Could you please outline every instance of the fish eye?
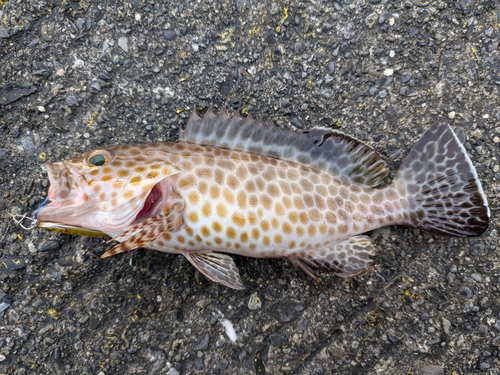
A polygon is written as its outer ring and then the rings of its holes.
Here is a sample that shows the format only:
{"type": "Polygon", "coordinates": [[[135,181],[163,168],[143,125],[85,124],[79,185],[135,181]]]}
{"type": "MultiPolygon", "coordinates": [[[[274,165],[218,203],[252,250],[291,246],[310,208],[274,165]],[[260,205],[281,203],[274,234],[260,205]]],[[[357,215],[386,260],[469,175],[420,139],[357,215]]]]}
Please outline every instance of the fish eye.
{"type": "Polygon", "coordinates": [[[105,164],[106,164],[106,157],[102,154],[95,154],[88,159],[89,164],[91,164],[95,166],[101,166],[105,164]]]}
{"type": "Polygon", "coordinates": [[[93,151],[87,158],[87,162],[89,165],[96,166],[102,166],[110,162],[113,158],[113,154],[110,152],[106,150],[96,150],[98,151],[93,151]]]}

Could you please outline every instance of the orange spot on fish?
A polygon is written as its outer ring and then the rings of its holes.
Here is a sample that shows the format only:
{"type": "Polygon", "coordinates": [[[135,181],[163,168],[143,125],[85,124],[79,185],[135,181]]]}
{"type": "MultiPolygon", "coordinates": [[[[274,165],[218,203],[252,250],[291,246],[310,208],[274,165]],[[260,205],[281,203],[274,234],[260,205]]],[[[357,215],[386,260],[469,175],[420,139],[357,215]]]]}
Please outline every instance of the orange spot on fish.
{"type": "Polygon", "coordinates": [[[235,238],[236,236],[236,232],[234,228],[232,227],[228,227],[226,231],[226,233],[227,237],[231,238],[235,238]]]}
{"type": "Polygon", "coordinates": [[[213,221],[212,228],[217,232],[221,232],[222,230],[222,226],[219,222],[215,221],[214,223],[213,221]]]}
{"type": "Polygon", "coordinates": [[[268,221],[267,220],[263,220],[261,223],[261,227],[263,231],[268,231],[270,229],[270,225],[268,221]]]}
{"type": "Polygon", "coordinates": [[[284,233],[288,235],[292,233],[292,227],[289,223],[285,222],[284,224],[283,222],[282,228],[284,233]]]}
{"type": "Polygon", "coordinates": [[[210,189],[210,197],[214,200],[218,199],[220,195],[220,188],[219,190],[218,186],[212,185],[210,189]]]}
{"type": "Polygon", "coordinates": [[[245,225],[246,221],[245,217],[242,214],[238,213],[234,213],[232,216],[232,220],[236,225],[241,226],[241,227],[245,225]]]}
{"type": "Polygon", "coordinates": [[[206,226],[202,226],[201,230],[201,234],[206,237],[208,237],[210,235],[210,231],[208,227],[206,226]]]}
{"type": "Polygon", "coordinates": [[[270,240],[269,235],[268,237],[267,235],[263,237],[263,244],[267,246],[268,245],[270,244],[270,240]]]}
{"type": "Polygon", "coordinates": [[[277,244],[281,244],[283,240],[282,236],[280,234],[276,234],[274,237],[274,242],[277,244]]]}
{"type": "Polygon", "coordinates": [[[252,229],[252,237],[254,240],[258,240],[260,236],[260,232],[257,228],[253,228],[255,229],[252,229]]]}
{"type": "Polygon", "coordinates": [[[141,182],[141,177],[139,176],[135,176],[131,178],[130,181],[131,184],[136,184],[140,182],[141,182]]]}
{"type": "Polygon", "coordinates": [[[247,242],[249,237],[247,232],[243,232],[242,234],[241,232],[240,239],[243,243],[247,242]]]}
{"type": "Polygon", "coordinates": [[[278,216],[282,216],[285,215],[285,209],[283,205],[279,202],[277,202],[275,206],[275,212],[278,216]]]}
{"type": "Polygon", "coordinates": [[[198,204],[199,200],[199,196],[195,191],[191,191],[193,192],[190,192],[188,198],[191,204],[195,205],[198,204]]]}
{"type": "Polygon", "coordinates": [[[226,187],[223,191],[223,196],[227,203],[231,204],[230,205],[234,204],[235,200],[234,194],[228,189],[226,187]]]}
{"type": "Polygon", "coordinates": [[[218,216],[224,218],[227,216],[227,209],[225,205],[219,203],[216,207],[216,211],[218,216]]]}
{"type": "Polygon", "coordinates": [[[251,225],[253,225],[257,223],[258,219],[258,217],[255,212],[251,211],[248,214],[248,220],[251,225]]]}
{"type": "Polygon", "coordinates": [[[279,222],[277,218],[272,218],[271,221],[271,225],[273,229],[277,229],[279,226],[279,222]]]}
{"type": "Polygon", "coordinates": [[[197,223],[198,221],[198,214],[196,212],[192,211],[188,214],[188,219],[193,223],[197,223]]]}
{"type": "Polygon", "coordinates": [[[212,211],[211,204],[208,202],[207,202],[203,205],[202,210],[202,214],[203,216],[208,218],[211,214],[211,209],[212,211]]]}

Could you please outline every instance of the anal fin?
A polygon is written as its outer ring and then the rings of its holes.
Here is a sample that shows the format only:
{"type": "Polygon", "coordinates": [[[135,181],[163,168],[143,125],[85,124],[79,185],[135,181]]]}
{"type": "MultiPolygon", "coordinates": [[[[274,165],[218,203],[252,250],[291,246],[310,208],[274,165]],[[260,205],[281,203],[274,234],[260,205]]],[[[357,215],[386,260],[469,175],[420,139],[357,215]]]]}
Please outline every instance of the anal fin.
{"type": "Polygon", "coordinates": [[[218,282],[228,287],[239,290],[245,289],[240,277],[238,269],[230,256],[224,254],[211,252],[201,253],[185,252],[184,255],[195,268],[209,279],[215,282],[218,282]]]}
{"type": "Polygon", "coordinates": [[[341,242],[332,245],[326,249],[326,253],[322,255],[319,249],[309,251],[305,256],[295,255],[290,256],[289,258],[294,267],[303,271],[311,277],[315,279],[319,277],[319,271],[343,277],[351,277],[363,274],[367,272],[373,267],[374,261],[372,258],[376,253],[376,247],[374,242],[369,236],[362,235],[352,237],[341,242]]]}

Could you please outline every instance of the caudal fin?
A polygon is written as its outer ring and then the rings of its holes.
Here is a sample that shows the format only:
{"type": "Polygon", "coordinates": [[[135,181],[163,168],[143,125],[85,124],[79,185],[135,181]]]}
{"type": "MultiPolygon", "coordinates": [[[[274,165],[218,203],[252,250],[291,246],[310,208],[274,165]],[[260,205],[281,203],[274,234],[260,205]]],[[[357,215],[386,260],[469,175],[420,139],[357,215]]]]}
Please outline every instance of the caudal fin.
{"type": "Polygon", "coordinates": [[[415,145],[397,173],[394,180],[394,184],[407,201],[407,212],[405,224],[442,235],[466,237],[479,235],[486,231],[490,222],[490,212],[486,198],[474,167],[463,146],[459,141],[453,131],[444,119],[440,119],[429,128],[415,145]]]}

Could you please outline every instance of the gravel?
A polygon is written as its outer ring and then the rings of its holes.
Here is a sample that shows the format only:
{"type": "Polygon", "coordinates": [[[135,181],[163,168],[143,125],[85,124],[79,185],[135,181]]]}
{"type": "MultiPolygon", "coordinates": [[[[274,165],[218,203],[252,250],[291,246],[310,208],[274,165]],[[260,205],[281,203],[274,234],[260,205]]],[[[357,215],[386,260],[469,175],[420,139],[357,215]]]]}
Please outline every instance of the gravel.
{"type": "Polygon", "coordinates": [[[498,102],[500,83],[498,12],[494,1],[333,1],[282,3],[275,1],[116,2],[105,0],[98,2],[3,2],[0,20],[0,211],[0,373],[109,374],[283,374],[403,374],[494,373],[499,366],[500,334],[498,232],[500,134],[498,102]],[[234,257],[247,289],[238,292],[205,280],[184,258],[142,249],[103,260],[99,256],[109,248],[108,238],[71,236],[37,229],[23,229],[10,215],[31,215],[47,195],[48,179],[39,165],[75,156],[94,148],[120,143],[175,140],[194,106],[202,110],[214,103],[217,112],[223,105],[294,130],[310,130],[312,126],[327,126],[364,140],[387,160],[392,176],[421,133],[439,116],[446,117],[471,157],[492,207],[492,228],[483,236],[472,239],[446,238],[402,226],[376,231],[378,252],[374,271],[351,280],[324,276],[316,283],[284,260],[234,257]],[[236,342],[229,339],[222,321],[234,327],[236,342]]]}

